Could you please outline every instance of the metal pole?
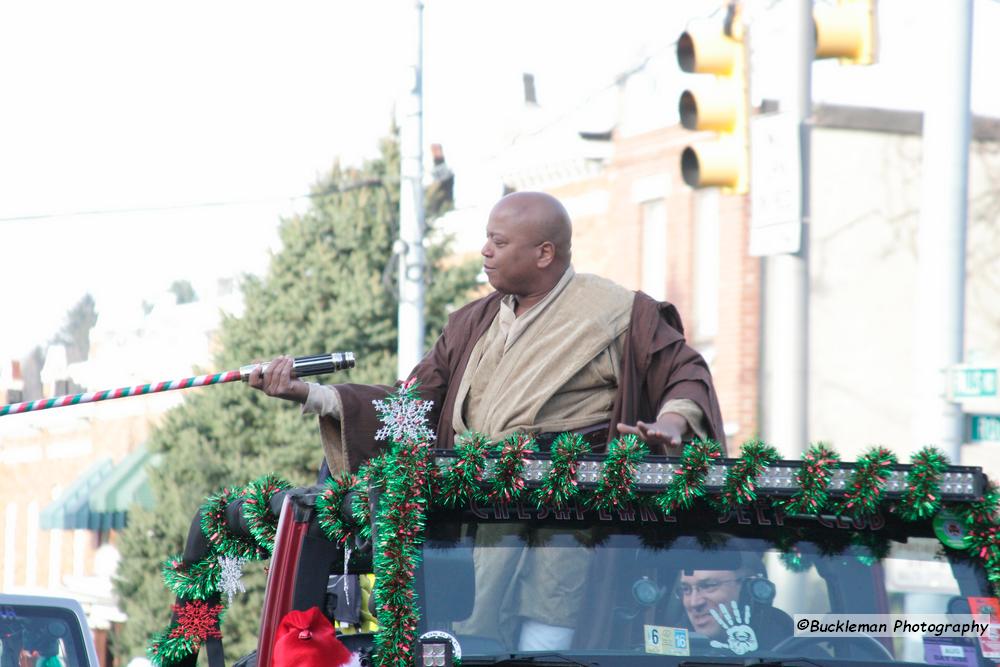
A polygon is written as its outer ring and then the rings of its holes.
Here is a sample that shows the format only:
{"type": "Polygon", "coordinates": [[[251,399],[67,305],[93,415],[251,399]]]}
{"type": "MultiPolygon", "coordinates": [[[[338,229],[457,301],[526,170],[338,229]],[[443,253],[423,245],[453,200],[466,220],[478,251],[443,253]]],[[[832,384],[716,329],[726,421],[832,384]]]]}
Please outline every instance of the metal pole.
{"type": "Polygon", "coordinates": [[[412,87],[404,101],[400,129],[401,173],[400,216],[398,334],[398,378],[405,378],[422,357],[425,331],[424,314],[424,289],[425,255],[424,251],[423,168],[422,82],[423,4],[421,0],[416,0],[413,17],[417,27],[413,65],[412,87]]]}
{"type": "Polygon", "coordinates": [[[913,405],[913,446],[935,444],[954,462],[958,463],[964,434],[961,406],[947,398],[948,368],[963,361],[964,352],[965,270],[968,181],[968,153],[970,141],[970,85],[973,0],[952,0],[929,5],[926,28],[936,47],[925,71],[928,94],[923,121],[923,188],[917,241],[918,261],[914,320],[913,359],[915,399],[913,405]]]}
{"type": "Polygon", "coordinates": [[[809,433],[809,277],[810,157],[811,73],[815,49],[811,0],[794,0],[779,6],[777,11],[787,12],[781,17],[787,26],[786,61],[794,66],[780,100],[781,111],[791,113],[798,122],[800,138],[801,244],[797,252],[766,257],[764,269],[765,297],[765,355],[768,368],[765,384],[771,389],[767,392],[764,431],[765,438],[788,456],[798,457],[807,448],[809,433]]]}

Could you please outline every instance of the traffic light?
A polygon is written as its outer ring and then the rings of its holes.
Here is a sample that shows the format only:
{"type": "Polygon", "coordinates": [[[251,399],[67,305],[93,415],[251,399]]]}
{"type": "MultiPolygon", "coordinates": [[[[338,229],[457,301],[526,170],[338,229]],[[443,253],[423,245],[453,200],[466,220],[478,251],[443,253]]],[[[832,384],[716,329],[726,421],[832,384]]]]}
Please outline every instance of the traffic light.
{"type": "Polygon", "coordinates": [[[686,30],[677,41],[677,56],[679,65],[683,72],[714,75],[714,79],[706,79],[693,90],[684,90],[679,101],[680,122],[685,129],[717,132],[717,138],[694,143],[684,149],[681,158],[681,171],[684,181],[693,188],[720,187],[727,193],[746,194],[749,184],[747,63],[743,29],[737,7],[731,4],[724,24],[718,27],[686,30]]]}
{"type": "Polygon", "coordinates": [[[839,58],[842,64],[870,65],[875,62],[876,53],[874,0],[839,0],[836,5],[816,4],[813,11],[816,50],[815,55],[817,59],[839,58]]]}

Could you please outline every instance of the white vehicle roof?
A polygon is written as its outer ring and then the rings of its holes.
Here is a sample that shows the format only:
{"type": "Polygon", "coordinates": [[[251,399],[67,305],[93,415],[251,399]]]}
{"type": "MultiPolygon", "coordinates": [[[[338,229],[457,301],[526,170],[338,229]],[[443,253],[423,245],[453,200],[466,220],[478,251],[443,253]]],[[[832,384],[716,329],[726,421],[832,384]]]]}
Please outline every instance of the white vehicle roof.
{"type": "Polygon", "coordinates": [[[70,612],[76,620],[82,636],[87,662],[80,667],[98,667],[99,663],[92,635],[83,609],[79,602],[69,598],[53,597],[34,595],[16,595],[0,593],[0,612],[6,608],[28,607],[61,609],[70,612]]]}

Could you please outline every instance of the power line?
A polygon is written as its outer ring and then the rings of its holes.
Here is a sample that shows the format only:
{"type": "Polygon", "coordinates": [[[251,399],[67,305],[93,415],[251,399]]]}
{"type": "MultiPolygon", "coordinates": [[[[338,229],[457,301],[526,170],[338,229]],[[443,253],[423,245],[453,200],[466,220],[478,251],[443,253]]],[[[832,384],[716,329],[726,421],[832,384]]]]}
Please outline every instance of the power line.
{"type": "Polygon", "coordinates": [[[102,215],[113,215],[135,213],[142,213],[192,209],[250,205],[306,199],[318,199],[353,190],[369,187],[383,186],[383,182],[379,179],[370,179],[340,186],[332,186],[321,191],[313,193],[263,199],[237,200],[231,200],[150,206],[106,209],[95,209],[25,215],[0,218],[0,223],[36,220],[102,215]]]}
{"type": "MultiPolygon", "coordinates": [[[[141,213],[252,205],[320,198],[364,187],[385,186],[378,179],[326,189],[320,192],[262,199],[214,201],[122,208],[98,209],[46,213],[5,217],[0,217],[0,223],[76,217],[141,213]]],[[[677,39],[662,46],[643,58],[635,65],[619,73],[610,81],[592,90],[562,112],[534,129],[520,133],[514,138],[513,142],[540,134],[564,121],[575,113],[589,105],[596,98],[607,91],[623,84],[630,78],[644,71],[652,61],[657,59],[670,49],[676,46],[677,39]]],[[[709,13],[687,19],[685,29],[693,23],[713,18],[726,8],[722,4],[709,13]]],[[[480,164],[492,161],[502,154],[502,150],[479,159],[480,164]]]]}

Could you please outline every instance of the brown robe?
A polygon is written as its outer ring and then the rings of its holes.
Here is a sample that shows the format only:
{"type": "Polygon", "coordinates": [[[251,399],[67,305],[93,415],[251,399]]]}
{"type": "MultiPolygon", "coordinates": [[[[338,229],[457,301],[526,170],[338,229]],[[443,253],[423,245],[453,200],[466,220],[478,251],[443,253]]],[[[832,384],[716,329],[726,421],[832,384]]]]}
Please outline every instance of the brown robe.
{"type": "MultiPolygon", "coordinates": [[[[634,424],[638,421],[654,422],[660,405],[668,399],[688,399],[694,401],[704,413],[709,436],[725,447],[722,418],[708,367],[700,354],[686,344],[679,314],[674,306],[665,302],[657,302],[642,292],[636,292],[623,353],[621,375],[610,421],[613,426],[620,422],[634,424]]],[[[419,380],[421,398],[433,401],[433,408],[428,415],[429,423],[437,425],[438,448],[452,448],[456,434],[451,425],[459,385],[475,343],[487,330],[499,311],[501,293],[494,292],[452,313],[444,330],[432,349],[410,374],[419,380]]],[[[380,425],[371,401],[384,398],[394,388],[380,385],[341,384],[337,386],[342,406],[342,421],[326,416],[320,418],[326,449],[327,461],[331,471],[356,470],[372,457],[378,455],[387,443],[373,439],[380,425]]],[[[609,438],[617,436],[616,430],[612,427],[609,438]]]]}

